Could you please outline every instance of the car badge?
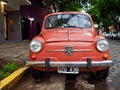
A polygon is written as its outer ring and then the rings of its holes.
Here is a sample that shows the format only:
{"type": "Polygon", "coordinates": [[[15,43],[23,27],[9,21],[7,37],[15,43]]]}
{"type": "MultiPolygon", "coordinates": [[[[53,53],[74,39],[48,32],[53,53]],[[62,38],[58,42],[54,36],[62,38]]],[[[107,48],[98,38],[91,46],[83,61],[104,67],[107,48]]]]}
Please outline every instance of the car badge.
{"type": "Polygon", "coordinates": [[[70,46],[66,46],[68,47],[65,47],[65,51],[66,55],[70,55],[69,56],[73,54],[73,52],[74,48],[70,46]]]}

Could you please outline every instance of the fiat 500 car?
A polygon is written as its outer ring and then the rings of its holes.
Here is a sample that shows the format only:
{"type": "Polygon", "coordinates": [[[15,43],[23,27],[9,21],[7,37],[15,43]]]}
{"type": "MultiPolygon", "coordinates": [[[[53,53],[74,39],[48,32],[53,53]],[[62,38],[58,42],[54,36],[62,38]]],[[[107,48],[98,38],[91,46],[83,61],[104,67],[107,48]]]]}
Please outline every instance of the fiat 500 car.
{"type": "Polygon", "coordinates": [[[55,72],[67,74],[77,74],[80,72],[92,72],[96,73],[97,78],[104,79],[108,76],[109,71],[109,67],[113,64],[113,62],[110,58],[109,52],[108,50],[109,46],[108,42],[104,36],[98,34],[97,31],[94,26],[92,19],[90,15],[86,13],[76,12],[60,12],[56,13],[48,14],[44,19],[41,33],[32,40],[30,44],[29,60],[26,61],[27,65],[31,65],[31,71],[33,78],[38,79],[40,79],[44,74],[44,72],[55,72]]]}

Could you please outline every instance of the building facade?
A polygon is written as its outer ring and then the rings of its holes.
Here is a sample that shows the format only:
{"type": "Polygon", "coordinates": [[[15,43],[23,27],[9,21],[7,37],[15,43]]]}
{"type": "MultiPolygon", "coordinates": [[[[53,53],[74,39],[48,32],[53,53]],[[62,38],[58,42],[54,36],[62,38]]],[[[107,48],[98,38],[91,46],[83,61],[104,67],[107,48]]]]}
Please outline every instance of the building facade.
{"type": "Polygon", "coordinates": [[[6,40],[15,41],[19,41],[27,39],[30,39],[31,41],[32,38],[40,33],[42,23],[45,13],[45,7],[42,1],[43,0],[0,0],[0,38],[0,42],[4,42],[6,40]],[[2,3],[1,2],[4,2],[4,4],[2,3]]]}
{"type": "Polygon", "coordinates": [[[35,36],[39,34],[41,32],[41,28],[43,20],[45,13],[44,15],[45,10],[45,6],[43,4],[41,0],[30,0],[32,4],[27,6],[25,5],[26,6],[21,6],[20,10],[21,22],[22,37],[23,41],[25,39],[31,39],[35,36]]]}

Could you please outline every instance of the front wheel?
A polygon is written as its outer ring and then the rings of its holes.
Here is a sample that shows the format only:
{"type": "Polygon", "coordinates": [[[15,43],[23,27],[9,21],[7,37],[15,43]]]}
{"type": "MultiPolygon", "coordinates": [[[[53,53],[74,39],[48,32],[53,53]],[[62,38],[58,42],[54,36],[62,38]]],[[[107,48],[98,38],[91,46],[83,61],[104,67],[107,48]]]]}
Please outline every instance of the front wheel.
{"type": "Polygon", "coordinates": [[[98,79],[106,79],[109,73],[109,68],[99,71],[96,71],[97,80],[98,79]]]}
{"type": "Polygon", "coordinates": [[[30,69],[32,76],[35,80],[42,79],[43,79],[44,73],[31,67],[30,69]]]}

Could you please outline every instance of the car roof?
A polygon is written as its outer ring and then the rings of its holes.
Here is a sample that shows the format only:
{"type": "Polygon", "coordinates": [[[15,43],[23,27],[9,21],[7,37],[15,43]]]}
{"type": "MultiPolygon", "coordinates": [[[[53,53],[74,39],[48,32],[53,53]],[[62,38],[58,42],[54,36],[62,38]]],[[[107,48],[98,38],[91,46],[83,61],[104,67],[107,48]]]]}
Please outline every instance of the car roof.
{"type": "Polygon", "coordinates": [[[60,14],[83,14],[91,17],[90,14],[83,12],[54,12],[56,13],[51,13],[45,16],[48,16],[60,14]]]}

